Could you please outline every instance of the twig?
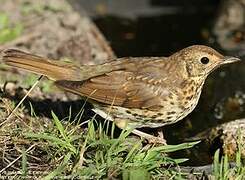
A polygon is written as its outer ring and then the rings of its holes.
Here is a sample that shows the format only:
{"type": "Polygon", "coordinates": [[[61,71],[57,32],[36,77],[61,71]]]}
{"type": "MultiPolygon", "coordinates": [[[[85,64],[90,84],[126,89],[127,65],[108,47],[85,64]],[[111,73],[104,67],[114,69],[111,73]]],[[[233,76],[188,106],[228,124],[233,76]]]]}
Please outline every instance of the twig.
{"type": "Polygon", "coordinates": [[[43,75],[41,75],[33,85],[30,89],[20,101],[17,105],[8,116],[5,121],[4,120],[1,124],[0,122],[0,127],[4,126],[2,125],[9,121],[12,116],[23,102],[26,98],[36,86],[40,81],[42,79],[43,75]]]}
{"type": "MultiPolygon", "coordinates": [[[[5,167],[4,168],[0,170],[0,174],[4,171],[11,166],[22,157],[22,154],[20,155],[14,160],[5,167]]],[[[27,152],[28,152],[35,146],[37,145],[35,144],[33,144],[33,145],[29,147],[26,151],[27,152]]]]}

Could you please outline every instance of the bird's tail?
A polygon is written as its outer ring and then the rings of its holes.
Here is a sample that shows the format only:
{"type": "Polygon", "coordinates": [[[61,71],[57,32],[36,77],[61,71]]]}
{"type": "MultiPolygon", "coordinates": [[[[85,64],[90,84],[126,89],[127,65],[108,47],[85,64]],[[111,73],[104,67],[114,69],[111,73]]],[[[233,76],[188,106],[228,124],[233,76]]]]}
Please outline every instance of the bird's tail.
{"type": "Polygon", "coordinates": [[[34,55],[18,50],[12,49],[8,49],[3,52],[2,60],[8,65],[22,69],[38,74],[47,76],[49,79],[54,80],[69,80],[74,81],[78,80],[78,69],[76,66],[58,61],[51,60],[49,59],[34,55]]]}

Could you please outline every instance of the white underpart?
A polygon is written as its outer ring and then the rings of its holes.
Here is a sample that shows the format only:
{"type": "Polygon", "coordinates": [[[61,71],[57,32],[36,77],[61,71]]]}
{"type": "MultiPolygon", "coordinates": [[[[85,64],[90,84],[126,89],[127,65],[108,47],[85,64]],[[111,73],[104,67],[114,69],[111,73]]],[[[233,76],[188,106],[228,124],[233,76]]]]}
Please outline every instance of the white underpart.
{"type": "Polygon", "coordinates": [[[100,116],[106,120],[113,121],[112,115],[111,117],[110,114],[107,113],[97,108],[96,109],[92,109],[92,111],[93,111],[100,116]]]}

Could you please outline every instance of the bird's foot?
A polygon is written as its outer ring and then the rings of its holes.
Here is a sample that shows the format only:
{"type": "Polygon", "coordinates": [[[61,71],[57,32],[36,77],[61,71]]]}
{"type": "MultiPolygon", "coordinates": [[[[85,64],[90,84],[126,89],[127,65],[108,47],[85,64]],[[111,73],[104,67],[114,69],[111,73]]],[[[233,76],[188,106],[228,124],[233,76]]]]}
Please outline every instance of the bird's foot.
{"type": "Polygon", "coordinates": [[[149,142],[147,143],[156,144],[160,144],[167,145],[167,143],[165,139],[161,137],[157,137],[146,133],[138,130],[136,129],[135,128],[132,132],[132,133],[144,138],[149,142]]]}
{"type": "Polygon", "coordinates": [[[167,145],[167,143],[165,139],[158,137],[154,136],[151,138],[146,140],[148,140],[148,143],[153,144],[160,144],[167,145]]]}

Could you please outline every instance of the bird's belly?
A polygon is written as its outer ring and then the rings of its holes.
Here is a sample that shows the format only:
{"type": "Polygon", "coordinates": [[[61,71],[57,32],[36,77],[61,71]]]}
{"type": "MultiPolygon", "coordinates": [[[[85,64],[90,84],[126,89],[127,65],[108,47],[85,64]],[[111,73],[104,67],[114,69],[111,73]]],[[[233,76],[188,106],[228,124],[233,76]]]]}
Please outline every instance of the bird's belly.
{"type": "Polygon", "coordinates": [[[170,104],[156,111],[145,109],[127,108],[115,106],[110,107],[110,111],[109,114],[113,117],[111,118],[115,120],[128,121],[128,126],[132,126],[137,128],[144,127],[149,127],[154,128],[163,126],[174,123],[182,119],[193,110],[190,109],[189,112],[186,112],[177,105],[174,105],[170,104]]]}
{"type": "Polygon", "coordinates": [[[112,119],[120,121],[126,121],[128,122],[128,126],[132,126],[136,128],[145,127],[149,127],[153,128],[160,127],[165,125],[174,123],[181,119],[179,119],[179,117],[183,112],[178,108],[172,108],[162,109],[159,111],[152,111],[145,109],[130,109],[121,107],[113,106],[115,107],[111,107],[111,111],[110,114],[113,118],[112,119]]]}
{"type": "Polygon", "coordinates": [[[186,98],[183,102],[180,97],[181,96],[174,95],[169,98],[171,99],[167,99],[163,100],[161,108],[157,110],[142,109],[134,108],[128,108],[116,106],[104,107],[101,109],[111,115],[112,119],[116,121],[127,121],[127,125],[135,127],[135,128],[146,127],[154,128],[164,126],[166,125],[175,123],[187,116],[190,112],[191,113],[196,106],[198,102],[200,96],[201,90],[200,93],[196,94],[190,99],[186,98]]]}

